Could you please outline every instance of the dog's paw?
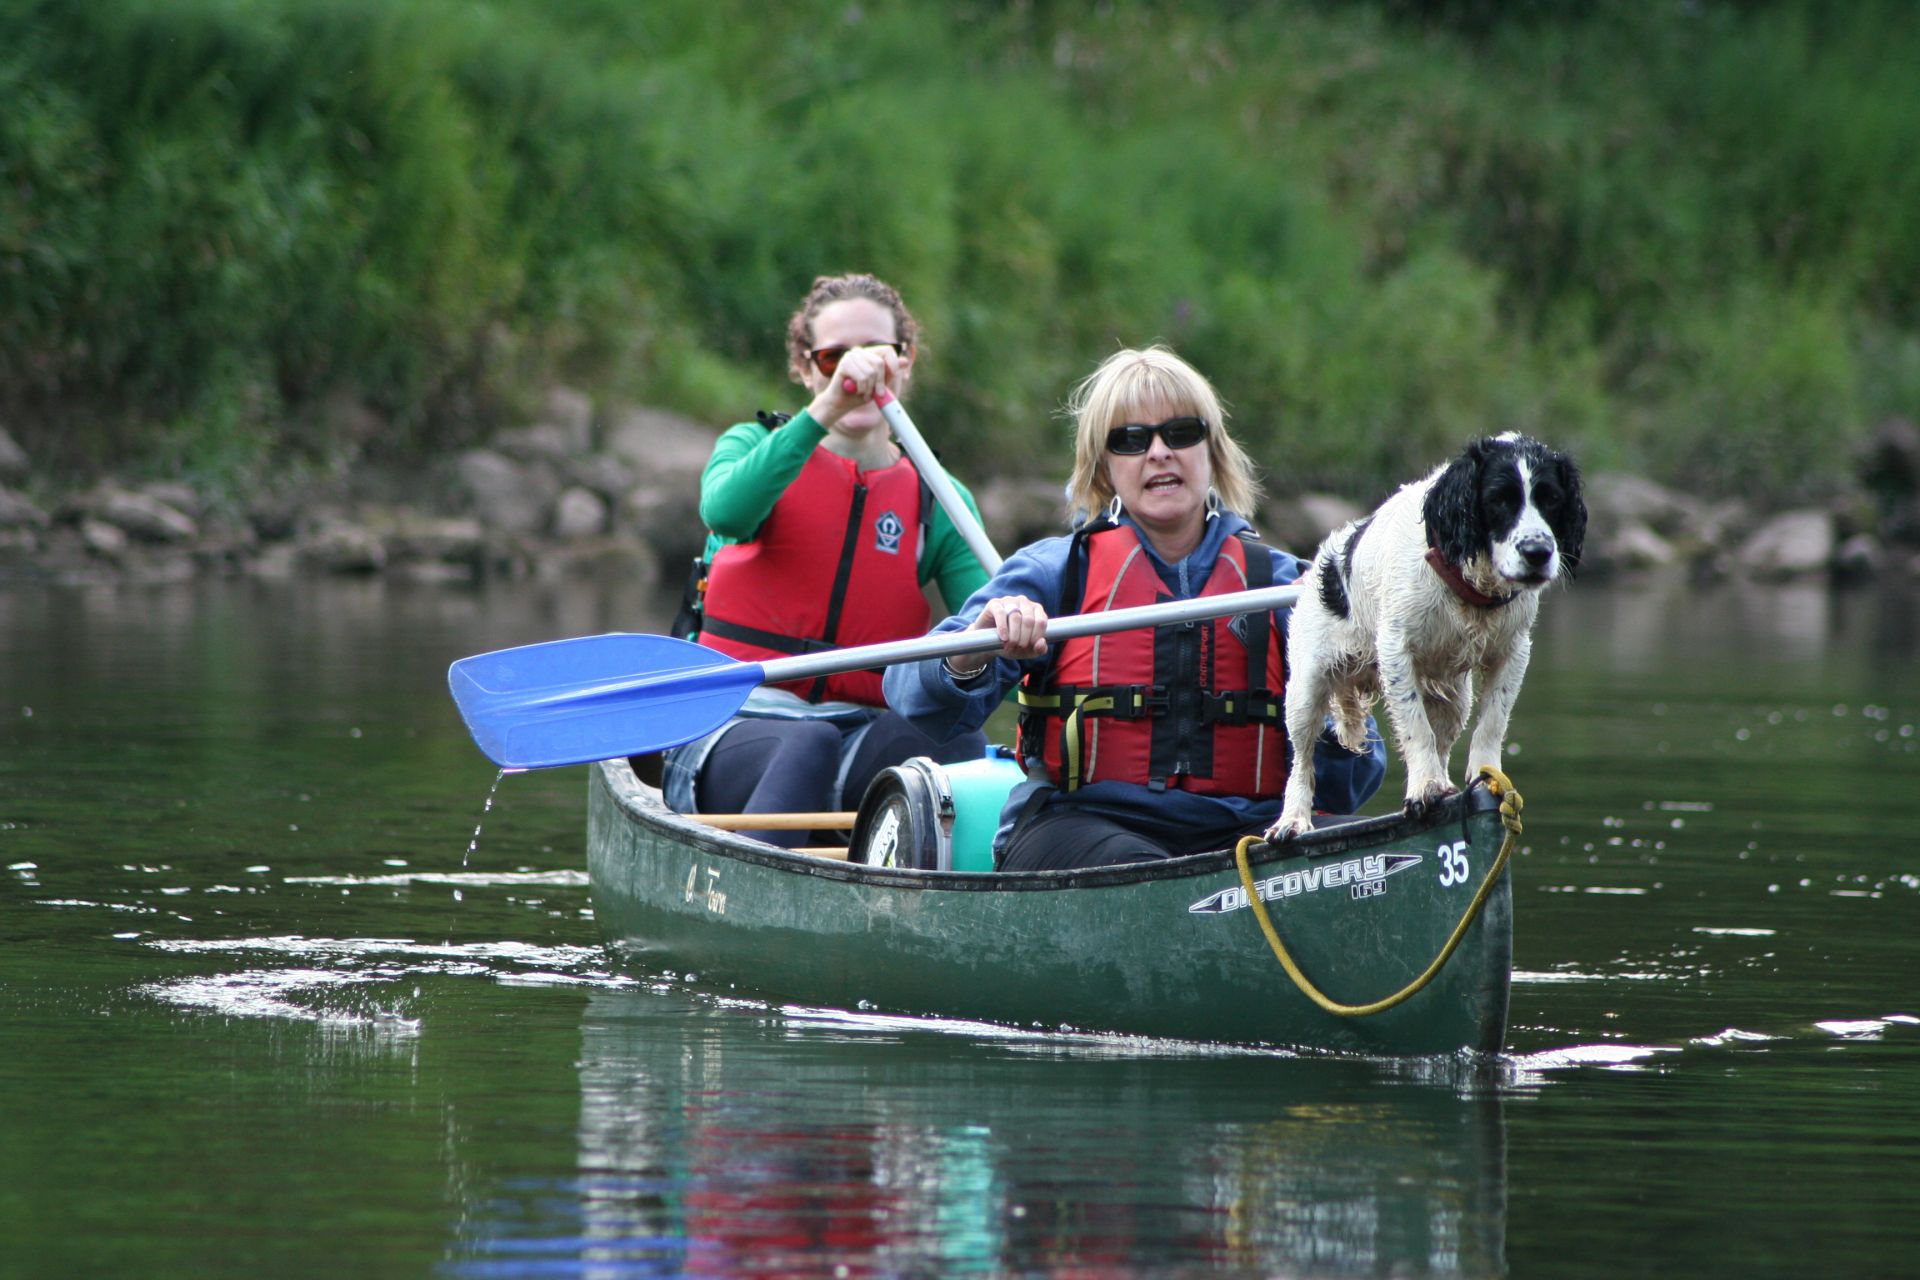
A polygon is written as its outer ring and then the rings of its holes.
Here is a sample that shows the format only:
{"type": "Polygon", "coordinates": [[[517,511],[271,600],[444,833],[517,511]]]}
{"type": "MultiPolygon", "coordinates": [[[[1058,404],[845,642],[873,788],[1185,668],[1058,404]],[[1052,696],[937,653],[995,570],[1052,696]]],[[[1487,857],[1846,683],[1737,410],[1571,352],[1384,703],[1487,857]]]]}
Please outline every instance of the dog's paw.
{"type": "Polygon", "coordinates": [[[1418,819],[1424,819],[1443,801],[1457,793],[1458,789],[1449,784],[1445,784],[1438,788],[1428,787],[1416,795],[1409,796],[1404,803],[1403,809],[1406,815],[1418,819]]]}
{"type": "Polygon", "coordinates": [[[1292,840],[1312,830],[1311,815],[1291,815],[1283,813],[1279,819],[1266,831],[1263,838],[1269,843],[1277,843],[1292,840]]]}

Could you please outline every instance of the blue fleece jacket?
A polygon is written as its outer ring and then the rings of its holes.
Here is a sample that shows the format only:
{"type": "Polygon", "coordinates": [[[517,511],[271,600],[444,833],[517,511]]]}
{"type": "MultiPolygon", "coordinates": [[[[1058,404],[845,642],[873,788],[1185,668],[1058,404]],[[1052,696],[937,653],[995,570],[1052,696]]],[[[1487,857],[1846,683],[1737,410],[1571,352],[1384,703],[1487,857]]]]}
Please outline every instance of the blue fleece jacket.
{"type": "MultiPolygon", "coordinates": [[[[1201,832],[1229,843],[1235,835],[1268,826],[1279,814],[1280,801],[1203,795],[1175,789],[1155,793],[1142,784],[1100,780],[1066,793],[1033,781],[1016,788],[1004,811],[996,848],[1003,846],[1012,822],[1036,790],[1051,790],[1047,804],[1073,804],[1115,819],[1147,835],[1185,847],[1201,832]]],[[[890,707],[936,738],[979,728],[1028,670],[1042,670],[1050,655],[1024,663],[997,656],[987,672],[961,685],[937,658],[887,669],[883,691],[890,707]]],[[[1009,556],[996,576],[969,598],[962,609],[933,628],[936,633],[967,629],[992,598],[1019,594],[1040,603],[1050,617],[1073,611],[1077,603],[1060,600],[1072,537],[1062,536],[1033,543],[1009,556]]],[[[1375,793],[1385,774],[1385,748],[1370,722],[1369,748],[1361,754],[1349,753],[1325,730],[1316,747],[1316,808],[1335,813],[1351,813],[1375,793]]],[[[1200,546],[1173,565],[1161,560],[1144,535],[1140,540],[1163,583],[1179,599],[1193,599],[1205,586],[1225,539],[1251,527],[1240,516],[1226,513],[1209,518],[1200,546]]],[[[1283,584],[1296,580],[1308,565],[1294,555],[1273,550],[1273,582],[1283,584]]],[[[1291,610],[1275,610],[1275,625],[1284,632],[1291,610]]]]}

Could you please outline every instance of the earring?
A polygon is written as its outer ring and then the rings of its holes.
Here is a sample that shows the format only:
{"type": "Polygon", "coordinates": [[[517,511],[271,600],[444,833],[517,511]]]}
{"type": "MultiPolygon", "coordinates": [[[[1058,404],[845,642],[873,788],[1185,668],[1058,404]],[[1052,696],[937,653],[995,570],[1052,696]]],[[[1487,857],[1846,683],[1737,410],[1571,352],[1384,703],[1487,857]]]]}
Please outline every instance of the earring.
{"type": "Polygon", "coordinates": [[[1222,505],[1222,500],[1216,488],[1209,486],[1205,502],[1208,518],[1216,517],[1221,513],[1222,505]]]}
{"type": "Polygon", "coordinates": [[[1124,510],[1119,496],[1115,494],[1108,505],[1107,512],[1107,518],[1110,523],[1118,524],[1124,510]]]}

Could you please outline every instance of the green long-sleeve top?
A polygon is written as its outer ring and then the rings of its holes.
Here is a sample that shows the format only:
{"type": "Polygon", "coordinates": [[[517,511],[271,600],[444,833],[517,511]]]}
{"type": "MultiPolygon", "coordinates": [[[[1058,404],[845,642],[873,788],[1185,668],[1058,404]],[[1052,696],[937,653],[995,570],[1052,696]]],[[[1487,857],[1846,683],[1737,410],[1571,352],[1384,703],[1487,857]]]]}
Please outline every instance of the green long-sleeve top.
{"type": "MultiPolygon", "coordinates": [[[[770,431],[758,423],[742,423],[729,428],[717,441],[701,478],[700,517],[710,531],[705,550],[709,560],[720,547],[752,539],[826,434],[826,429],[804,409],[781,426],[770,431]]],[[[919,582],[935,582],[949,613],[955,611],[990,577],[951,519],[936,503],[927,522],[927,543],[918,561],[919,582]]],[[[977,520],[978,507],[970,492],[955,479],[955,487],[977,520]]]]}

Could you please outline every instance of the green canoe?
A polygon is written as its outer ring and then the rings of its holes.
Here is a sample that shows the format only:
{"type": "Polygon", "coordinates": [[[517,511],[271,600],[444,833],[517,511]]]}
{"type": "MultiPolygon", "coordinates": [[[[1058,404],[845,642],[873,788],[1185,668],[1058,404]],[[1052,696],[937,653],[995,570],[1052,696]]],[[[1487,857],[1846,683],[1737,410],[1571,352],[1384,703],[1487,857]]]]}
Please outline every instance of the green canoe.
{"type": "Polygon", "coordinates": [[[611,949],[633,973],[679,975],[706,989],[778,1002],[976,1020],[1024,1028],[1064,1029],[1377,1055],[1426,1055],[1502,1049],[1511,970],[1510,874],[1486,882],[1506,835],[1496,798],[1480,783],[1418,820],[1395,815],[1319,830],[1293,844],[1250,848],[1249,869],[1277,935],[1301,973],[1332,1002],[1353,1007],[1377,1002],[1417,982],[1467,919],[1454,952],[1424,986],[1395,1006],[1364,1017],[1327,1013],[1284,969],[1250,905],[1233,850],[1117,868],[1041,873],[923,871],[867,866],[788,852],[672,814],[622,759],[590,767],[588,858],[594,914],[611,949]],[[1484,887],[1482,910],[1469,908],[1484,887]]]}

